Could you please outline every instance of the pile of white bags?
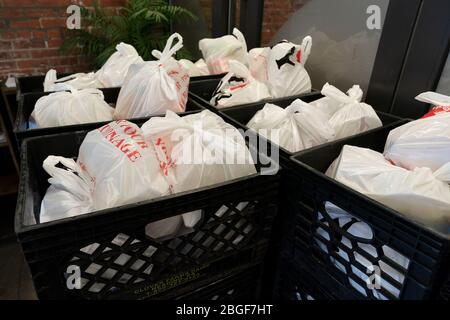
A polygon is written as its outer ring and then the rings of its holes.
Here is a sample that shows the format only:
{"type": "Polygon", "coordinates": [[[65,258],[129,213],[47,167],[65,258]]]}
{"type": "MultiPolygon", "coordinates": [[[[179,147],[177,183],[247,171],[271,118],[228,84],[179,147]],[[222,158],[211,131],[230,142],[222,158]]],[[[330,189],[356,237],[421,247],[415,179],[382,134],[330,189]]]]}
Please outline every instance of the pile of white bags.
{"type": "Polygon", "coordinates": [[[205,62],[204,59],[200,59],[195,62],[195,63],[189,60],[184,59],[180,59],[179,62],[182,66],[188,70],[189,77],[193,77],[204,76],[210,75],[208,67],[205,62]]]}
{"type": "Polygon", "coordinates": [[[266,104],[263,109],[257,112],[247,125],[276,144],[291,152],[296,152],[331,141],[357,134],[381,126],[381,121],[371,106],[360,102],[362,95],[362,91],[357,85],[349,90],[347,95],[327,83],[322,89],[322,93],[325,97],[308,104],[298,99],[285,109],[279,107],[273,104],[266,104]],[[278,132],[278,141],[273,140],[278,132]]]}
{"type": "MultiPolygon", "coordinates": [[[[88,134],[81,145],[77,161],[60,157],[49,156],[44,162],[44,168],[50,175],[50,186],[41,204],[40,222],[51,221],[94,211],[203,187],[256,173],[254,162],[242,136],[237,129],[226,123],[220,117],[209,111],[181,117],[168,110],[166,117],[153,117],[143,125],[142,130],[132,123],[123,120],[110,123],[88,134]]],[[[202,211],[195,211],[148,224],[146,228],[146,235],[156,239],[171,237],[195,226],[202,217],[202,211]]],[[[239,208],[244,209],[247,203],[241,203],[239,208]]],[[[219,217],[224,212],[216,212],[219,217]]],[[[233,243],[241,241],[242,236],[233,243]]]]}
{"type": "Polygon", "coordinates": [[[164,114],[166,110],[171,110],[175,112],[181,112],[185,111],[188,93],[189,77],[188,70],[172,57],[183,45],[183,39],[177,32],[170,36],[162,53],[156,50],[151,53],[160,60],[144,62],[139,64],[133,64],[129,69],[126,78],[120,91],[114,114],[114,119],[128,119],[140,117],[145,117],[164,114]],[[177,43],[173,44],[176,39],[177,43]]]}
{"type": "Polygon", "coordinates": [[[87,89],[77,90],[69,87],[70,91],[65,91],[57,92],[41,97],[36,103],[30,118],[30,122],[41,128],[46,127],[53,127],[87,123],[94,122],[111,121],[114,109],[105,102],[102,91],[95,89],[87,89]]]}
{"type": "Polygon", "coordinates": [[[226,35],[215,39],[206,38],[199,41],[199,48],[208,67],[211,74],[220,74],[229,72],[229,60],[237,60],[248,67],[247,47],[245,39],[242,33],[236,28],[234,27],[232,35],[226,35]]]}
{"type": "Polygon", "coordinates": [[[270,92],[265,84],[256,80],[250,73],[246,66],[239,62],[232,59],[229,63],[230,72],[222,79],[212,96],[210,103],[218,108],[230,107],[239,104],[251,103],[270,98],[270,92]]]}
{"type": "MultiPolygon", "coordinates": [[[[435,93],[428,92],[418,96],[417,99],[425,102],[433,103],[436,107],[432,109],[431,113],[422,118],[399,127],[391,131],[388,137],[384,153],[385,157],[397,165],[405,168],[411,170],[418,167],[427,167],[434,171],[438,170],[450,162],[450,111],[450,97],[439,95],[435,93]]],[[[450,176],[446,181],[450,181],[450,176]]]]}
{"type": "Polygon", "coordinates": [[[60,157],[49,156],[44,162],[43,167],[51,177],[48,181],[51,185],[47,191],[41,203],[40,222],[50,221],[82,214],[94,211],[136,202],[146,200],[165,195],[169,193],[169,186],[160,170],[158,160],[151,146],[145,142],[141,129],[134,124],[127,121],[115,121],[88,133],[80,147],[77,162],[60,157]]]}
{"type": "Polygon", "coordinates": [[[295,152],[331,141],[334,137],[334,129],[329,125],[327,115],[313,106],[298,99],[285,109],[272,104],[267,103],[262,110],[258,111],[250,121],[247,126],[273,142],[291,152],[295,152]],[[276,137],[275,131],[279,135],[276,137]]]}
{"type": "Polygon", "coordinates": [[[129,68],[133,64],[138,63],[142,63],[143,60],[138,53],[135,48],[131,45],[122,42],[116,46],[116,52],[111,55],[102,67],[102,68],[95,73],[97,79],[101,82],[104,87],[120,87],[123,83],[129,68]]]}
{"type": "Polygon", "coordinates": [[[86,73],[77,73],[58,79],[57,76],[56,71],[52,69],[47,72],[44,82],[44,91],[62,91],[67,89],[67,87],[63,85],[68,85],[76,89],[94,88],[113,87],[121,86],[131,64],[143,62],[143,61],[133,46],[121,42],[121,43],[116,46],[116,52],[111,55],[102,67],[102,68],[95,73],[94,72],[86,73]]]}
{"type": "Polygon", "coordinates": [[[280,42],[270,49],[267,58],[267,84],[273,98],[277,98],[297,95],[311,91],[311,80],[304,66],[310,54],[312,43],[312,38],[308,36],[303,39],[301,46],[293,43],[285,41],[280,42]]]}

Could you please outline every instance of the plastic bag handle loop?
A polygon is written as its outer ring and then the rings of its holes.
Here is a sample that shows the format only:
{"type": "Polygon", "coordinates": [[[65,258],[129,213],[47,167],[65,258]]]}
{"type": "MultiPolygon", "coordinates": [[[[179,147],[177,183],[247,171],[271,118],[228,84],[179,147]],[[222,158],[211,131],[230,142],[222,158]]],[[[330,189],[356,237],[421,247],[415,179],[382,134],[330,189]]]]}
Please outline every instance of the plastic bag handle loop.
{"type": "Polygon", "coordinates": [[[301,58],[301,64],[304,66],[310,54],[312,46],[312,37],[310,36],[306,36],[303,40],[301,46],[302,57],[301,58]]]}
{"type": "MultiPolygon", "coordinates": [[[[172,57],[175,53],[183,47],[183,39],[179,33],[173,33],[168,39],[166,43],[166,45],[160,56],[159,60],[163,63],[168,59],[172,57]],[[172,46],[172,44],[173,44],[175,39],[179,41],[172,46]]],[[[153,50],[152,53],[153,54],[155,50],[153,50]]]]}
{"type": "Polygon", "coordinates": [[[422,93],[415,97],[415,99],[422,102],[431,104],[435,106],[450,106],[450,96],[448,96],[434,92],[429,91],[427,92],[422,93]]]}
{"type": "Polygon", "coordinates": [[[349,104],[356,104],[360,103],[356,98],[355,94],[353,93],[352,92],[353,97],[348,96],[348,95],[341,91],[337,88],[333,86],[328,83],[326,83],[323,87],[321,91],[322,94],[327,97],[342,103],[349,104]]]}

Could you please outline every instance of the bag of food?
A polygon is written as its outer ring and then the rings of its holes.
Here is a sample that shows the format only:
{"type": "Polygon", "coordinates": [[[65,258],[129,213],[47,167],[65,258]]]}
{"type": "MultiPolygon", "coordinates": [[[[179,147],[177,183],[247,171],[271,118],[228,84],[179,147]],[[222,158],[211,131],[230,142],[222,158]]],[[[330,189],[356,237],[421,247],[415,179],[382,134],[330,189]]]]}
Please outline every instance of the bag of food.
{"type": "Polygon", "coordinates": [[[183,67],[187,69],[190,77],[204,76],[209,75],[209,70],[204,60],[200,58],[197,62],[193,63],[192,61],[185,59],[180,59],[179,62],[183,67]]]}
{"type": "Polygon", "coordinates": [[[119,94],[114,115],[114,119],[129,119],[164,114],[167,110],[171,110],[175,112],[181,112],[185,111],[188,93],[189,78],[188,71],[176,60],[172,57],[183,45],[181,36],[177,33],[170,36],[162,53],[155,50],[154,55],[159,56],[159,60],[155,61],[150,61],[131,65],[119,94]],[[173,44],[176,39],[177,43],[173,44]]]}
{"type": "MultiPolygon", "coordinates": [[[[155,148],[160,165],[173,193],[177,193],[204,187],[256,173],[254,162],[242,136],[237,129],[223,121],[223,119],[210,111],[206,111],[182,117],[172,112],[168,111],[165,117],[154,117],[148,120],[142,127],[146,141],[155,148]]],[[[147,234],[153,238],[168,236],[183,226],[189,228],[193,228],[201,218],[201,211],[194,211],[149,224],[146,229],[147,234]],[[165,228],[163,233],[161,225],[172,225],[172,228],[165,228]]]]}
{"type": "Polygon", "coordinates": [[[260,101],[271,97],[267,86],[263,83],[258,81],[251,75],[249,70],[244,65],[237,61],[231,60],[229,63],[230,71],[220,82],[213,94],[210,103],[218,108],[221,108],[260,101]]]}
{"type": "Polygon", "coordinates": [[[287,41],[283,41],[272,47],[268,56],[267,77],[267,84],[273,98],[287,97],[297,95],[311,91],[311,80],[304,66],[310,53],[312,44],[312,38],[308,36],[303,39],[301,46],[287,41]]]}
{"type": "Polygon", "coordinates": [[[267,83],[268,79],[268,57],[272,48],[266,47],[261,48],[255,48],[250,50],[248,54],[249,68],[250,72],[255,79],[261,82],[267,83]]]}
{"type": "Polygon", "coordinates": [[[323,87],[321,92],[325,97],[312,102],[310,103],[328,115],[330,124],[335,131],[335,139],[339,139],[351,136],[357,134],[382,126],[382,123],[375,111],[370,105],[361,102],[363,93],[359,86],[355,85],[347,91],[347,95],[335,87],[326,83],[323,87]]]}
{"type": "Polygon", "coordinates": [[[412,171],[394,165],[384,158],[383,154],[372,150],[353,146],[345,145],[340,155],[329,168],[326,174],[349,187],[397,211],[406,218],[417,222],[429,228],[445,234],[450,234],[450,186],[446,180],[450,177],[450,163],[434,172],[429,168],[423,167],[416,167],[412,171]]]}
{"type": "Polygon", "coordinates": [[[248,65],[247,48],[245,39],[242,33],[236,28],[234,27],[232,35],[226,35],[215,39],[206,38],[199,41],[199,48],[208,67],[211,74],[220,74],[229,72],[229,60],[236,60],[247,66],[248,65]]]}
{"type": "Polygon", "coordinates": [[[116,52],[112,54],[101,68],[94,74],[97,78],[102,84],[105,87],[118,87],[122,86],[124,80],[130,66],[135,63],[142,63],[143,60],[138,53],[135,48],[131,45],[121,42],[116,47],[116,52]]]}
{"type": "Polygon", "coordinates": [[[291,105],[284,109],[273,104],[267,103],[262,109],[257,112],[247,125],[249,127],[279,146],[284,148],[290,152],[296,152],[325,143],[334,139],[334,129],[329,125],[327,116],[321,111],[307,103],[297,99],[291,105]]]}
{"type": "Polygon", "coordinates": [[[384,153],[385,157],[397,165],[405,168],[411,170],[417,167],[429,167],[433,172],[450,163],[450,111],[450,97],[439,95],[432,93],[426,93],[416,97],[421,101],[434,104],[436,106],[426,116],[421,119],[413,121],[396,128],[390,132],[386,142],[384,153]]]}
{"type": "Polygon", "coordinates": [[[57,74],[55,69],[50,69],[46,74],[43,86],[45,92],[52,91],[65,91],[69,87],[80,90],[80,89],[93,88],[104,88],[103,84],[98,80],[94,72],[86,73],[78,73],[74,74],[58,79],[57,78],[57,74]]]}
{"type": "Polygon", "coordinates": [[[111,121],[114,109],[107,104],[104,100],[103,92],[97,89],[86,89],[78,90],[71,88],[71,90],[52,93],[42,97],[36,102],[35,106],[30,118],[30,122],[41,128],[46,127],[53,127],[104,121],[111,121]]]}
{"type": "MultiPolygon", "coordinates": [[[[44,169],[53,176],[49,181],[51,185],[42,201],[41,212],[47,217],[48,221],[72,215],[85,213],[156,198],[170,193],[169,186],[162,172],[153,147],[145,141],[140,128],[136,125],[124,120],[109,123],[88,133],[80,146],[77,162],[73,163],[69,159],[62,162],[69,170],[59,170],[57,160],[48,160],[44,169]],[[77,208],[71,211],[72,207],[77,208]]],[[[56,159],[61,161],[60,157],[56,159]]]]}

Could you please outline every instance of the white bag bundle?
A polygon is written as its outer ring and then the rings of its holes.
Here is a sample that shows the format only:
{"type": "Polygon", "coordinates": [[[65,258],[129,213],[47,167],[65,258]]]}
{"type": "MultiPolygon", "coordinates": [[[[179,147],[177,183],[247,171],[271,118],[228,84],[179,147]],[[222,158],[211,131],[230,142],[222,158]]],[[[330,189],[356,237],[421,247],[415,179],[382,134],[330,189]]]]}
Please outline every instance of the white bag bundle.
{"type": "Polygon", "coordinates": [[[264,108],[257,112],[247,125],[248,127],[253,129],[263,136],[275,143],[291,152],[297,152],[315,146],[322,144],[334,139],[334,129],[329,125],[327,116],[321,111],[309,104],[298,99],[285,109],[272,104],[267,103],[264,108]],[[276,130],[278,137],[278,141],[273,141],[277,139],[274,130],[276,130]]]}
{"type": "Polygon", "coordinates": [[[301,46],[293,43],[285,41],[276,44],[269,52],[268,59],[267,83],[269,87],[271,95],[275,98],[297,95],[311,91],[311,80],[304,66],[310,53],[312,44],[312,38],[308,36],[303,39],[301,46]]]}
{"type": "Polygon", "coordinates": [[[360,133],[382,126],[382,123],[375,111],[370,105],[361,102],[363,93],[359,86],[355,85],[347,91],[347,95],[335,87],[326,83],[323,87],[321,92],[325,97],[310,103],[329,116],[329,122],[335,131],[335,139],[339,139],[360,133]]]}
{"type": "Polygon", "coordinates": [[[166,110],[171,110],[177,112],[183,112],[186,108],[189,80],[188,70],[183,67],[179,62],[172,57],[183,45],[182,38],[177,32],[170,36],[162,53],[154,50],[153,55],[161,57],[156,61],[150,61],[131,65],[119,94],[114,115],[114,119],[128,119],[140,117],[145,117],[164,114],[166,110]],[[175,40],[179,41],[172,46],[175,40]]]}
{"type": "Polygon", "coordinates": [[[249,69],[253,77],[258,81],[266,83],[268,79],[268,64],[267,60],[271,50],[269,47],[265,47],[261,48],[255,48],[250,50],[248,54],[249,65],[249,69]]]}
{"type": "Polygon", "coordinates": [[[385,157],[397,165],[411,170],[417,167],[429,167],[433,172],[450,163],[450,112],[445,111],[446,107],[450,109],[450,97],[428,93],[417,96],[421,101],[428,102],[440,107],[434,109],[431,114],[424,118],[410,122],[391,131],[386,142],[384,153],[385,157]]]}
{"type": "Polygon", "coordinates": [[[450,163],[434,172],[428,168],[416,168],[411,171],[394,165],[384,158],[382,154],[372,150],[353,146],[345,145],[340,155],[333,163],[327,171],[327,175],[365,195],[376,200],[397,211],[407,218],[439,232],[446,234],[450,233],[450,187],[447,180],[450,176],[450,163]]]}
{"type": "MultiPolygon", "coordinates": [[[[141,127],[146,139],[156,150],[163,172],[168,180],[172,192],[177,193],[203,187],[256,173],[252,158],[244,139],[237,129],[223,121],[220,117],[206,110],[199,113],[182,117],[172,112],[168,111],[165,117],[155,117],[150,119],[141,127]]],[[[201,218],[201,211],[195,211],[149,224],[146,229],[147,234],[155,238],[166,236],[176,231],[182,224],[186,227],[193,227],[201,218]]]]}
{"type": "Polygon", "coordinates": [[[236,28],[234,27],[232,35],[226,35],[215,39],[206,38],[199,41],[199,48],[208,67],[211,74],[220,74],[229,72],[229,60],[236,60],[247,66],[248,64],[247,47],[245,39],[242,33],[236,28]]]}
{"type": "Polygon", "coordinates": [[[130,66],[135,63],[142,63],[143,60],[138,53],[135,48],[131,45],[121,42],[116,47],[116,52],[112,54],[101,68],[95,74],[98,80],[102,83],[104,87],[118,87],[122,86],[124,80],[130,66]]]}
{"type": "Polygon", "coordinates": [[[232,60],[229,61],[230,71],[220,82],[213,94],[210,103],[218,108],[228,107],[242,104],[255,102],[266,99],[271,97],[268,89],[266,85],[252,77],[249,70],[244,65],[237,61],[232,60]]]}
{"type": "Polygon", "coordinates": [[[210,74],[207,66],[204,60],[200,59],[196,62],[195,63],[189,60],[185,59],[180,59],[179,62],[183,67],[187,69],[190,77],[205,76],[210,74]]]}
{"type": "Polygon", "coordinates": [[[68,86],[77,89],[96,88],[100,88],[104,87],[102,83],[98,80],[94,72],[86,73],[78,73],[74,74],[58,79],[57,80],[57,75],[56,70],[52,69],[46,73],[44,84],[44,92],[53,91],[63,91],[67,90],[68,86]]]}
{"type": "Polygon", "coordinates": [[[46,221],[63,218],[69,215],[80,214],[146,200],[169,194],[169,186],[160,169],[153,147],[145,142],[141,129],[133,123],[123,120],[109,123],[98,129],[92,131],[87,134],[80,147],[77,163],[66,164],[70,159],[62,163],[72,170],[60,170],[56,167],[57,162],[53,160],[43,167],[53,177],[48,181],[52,184],[43,200],[41,208],[41,220],[44,213],[46,221]],[[81,209],[71,210],[72,207],[81,209]]]}
{"type": "MultiPolygon", "coordinates": [[[[330,202],[325,202],[325,209],[328,218],[325,218],[320,211],[317,218],[330,229],[329,219],[338,224],[340,228],[344,230],[355,239],[373,240],[373,232],[370,226],[364,222],[356,218],[344,210],[330,202]]],[[[367,272],[374,264],[365,257],[370,256],[374,258],[379,258],[377,250],[373,245],[362,242],[357,242],[358,249],[365,252],[365,256],[357,251],[353,252],[354,258],[362,267],[354,263],[345,250],[340,248],[345,247],[349,249],[356,249],[352,244],[349,238],[343,235],[340,241],[341,243],[335,252],[351,265],[351,272],[365,282],[373,285],[375,282],[368,277],[372,274],[367,272]]],[[[393,268],[382,260],[379,261],[377,266],[392,279],[401,284],[405,281],[405,276],[400,270],[404,269],[407,270],[409,265],[409,259],[399,253],[395,250],[385,244],[382,249],[384,256],[397,264],[397,268],[393,268]]],[[[393,295],[399,297],[401,291],[388,280],[376,274],[375,273],[376,280],[379,285],[393,295]]],[[[361,287],[361,285],[350,277],[349,281],[352,286],[364,295],[366,295],[367,286],[361,287]]],[[[347,270],[343,263],[331,256],[330,257],[331,262],[343,273],[347,274],[347,270]]],[[[331,241],[329,232],[320,227],[315,232],[326,240],[331,241]]],[[[372,292],[377,299],[384,300],[388,299],[380,291],[374,288],[372,292]]],[[[323,240],[317,238],[316,242],[323,251],[330,254],[327,246],[322,242],[323,240]]]]}
{"type": "Polygon", "coordinates": [[[36,103],[33,111],[30,120],[35,122],[38,127],[52,127],[106,121],[111,121],[114,109],[105,102],[102,91],[95,89],[87,89],[77,90],[72,88],[70,92],[62,91],[49,94],[40,98],[36,103]]]}

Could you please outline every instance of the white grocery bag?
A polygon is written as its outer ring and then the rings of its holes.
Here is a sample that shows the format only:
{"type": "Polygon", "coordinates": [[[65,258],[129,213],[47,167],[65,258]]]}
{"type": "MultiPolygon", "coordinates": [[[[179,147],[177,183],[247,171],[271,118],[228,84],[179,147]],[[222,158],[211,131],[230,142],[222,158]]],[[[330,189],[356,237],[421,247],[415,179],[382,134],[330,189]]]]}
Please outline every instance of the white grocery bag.
{"type": "Polygon", "coordinates": [[[291,152],[297,152],[315,146],[322,144],[334,139],[334,129],[329,125],[327,116],[321,111],[307,103],[297,99],[291,105],[284,109],[273,104],[267,103],[262,109],[257,112],[249,122],[247,126],[273,142],[291,152]]]}
{"type": "Polygon", "coordinates": [[[41,203],[40,216],[40,223],[71,217],[87,213],[95,210],[92,201],[92,191],[94,184],[90,178],[74,160],[62,157],[50,156],[43,161],[43,168],[50,176],[48,181],[50,185],[41,203]]]}
{"type": "Polygon", "coordinates": [[[135,63],[142,63],[143,60],[138,53],[135,48],[131,45],[121,42],[116,47],[116,52],[112,54],[101,68],[95,74],[97,78],[102,84],[105,87],[118,87],[122,86],[124,80],[130,66],[135,63]]]}
{"type": "Polygon", "coordinates": [[[267,84],[269,87],[271,95],[275,98],[297,95],[311,91],[311,80],[304,66],[310,53],[312,44],[312,38],[308,36],[303,39],[301,46],[287,41],[283,41],[272,47],[268,56],[267,77],[267,84]]]}
{"type": "Polygon", "coordinates": [[[180,59],[179,62],[183,67],[187,69],[190,77],[205,76],[210,74],[207,66],[204,60],[200,59],[196,62],[195,63],[189,60],[185,59],[180,59]]]}
{"type": "Polygon", "coordinates": [[[79,182],[74,189],[72,180],[79,181],[72,174],[68,182],[69,175],[66,171],[56,170],[56,161],[52,161],[53,167],[51,172],[48,165],[43,168],[56,179],[48,181],[52,184],[42,202],[41,212],[47,212],[45,216],[57,219],[66,216],[65,211],[72,215],[90,212],[151,199],[169,194],[169,186],[162,172],[153,147],[145,141],[140,128],[136,125],[124,120],[109,123],[87,134],[80,147],[76,167],[72,162],[71,166],[64,164],[75,172],[79,174],[86,186],[79,182]],[[80,207],[84,210],[70,210],[66,206],[80,207]],[[48,203],[56,209],[50,213],[47,208],[48,203]],[[90,195],[81,192],[89,189],[90,195]],[[58,210],[56,203],[60,203],[61,211],[58,210]],[[79,206],[75,206],[77,201],[81,202],[79,206]]]}
{"type": "MultiPolygon", "coordinates": [[[[378,284],[394,296],[399,297],[400,291],[388,280],[373,272],[373,263],[366,258],[371,255],[374,258],[380,258],[376,249],[372,244],[361,242],[357,242],[359,251],[353,251],[354,258],[358,264],[353,264],[353,260],[349,255],[342,247],[346,247],[349,249],[358,249],[353,246],[352,242],[346,235],[342,235],[340,242],[340,246],[333,250],[351,266],[351,271],[365,283],[361,288],[361,284],[349,277],[350,284],[363,295],[367,296],[366,292],[368,288],[367,284],[378,284]],[[373,273],[376,279],[370,279],[373,273]],[[364,251],[365,255],[361,254],[360,251],[364,251]]],[[[344,231],[356,239],[373,240],[373,232],[370,226],[366,223],[356,218],[344,210],[330,202],[326,202],[324,207],[325,213],[318,212],[318,220],[331,229],[329,222],[329,218],[344,231]]],[[[382,249],[385,256],[390,260],[398,264],[396,269],[379,259],[377,266],[384,273],[397,282],[403,284],[405,278],[405,274],[399,270],[408,269],[409,263],[409,259],[385,244],[382,249]]],[[[323,251],[329,254],[331,262],[343,273],[347,274],[347,270],[344,264],[340,261],[332,256],[330,251],[321,238],[315,238],[316,242],[323,251]]],[[[331,247],[334,247],[334,242],[339,239],[335,239],[331,240],[329,232],[322,227],[318,227],[316,231],[319,236],[331,242],[331,247]]],[[[372,292],[377,299],[384,300],[389,299],[376,288],[372,288],[372,292]]]]}
{"type": "Polygon", "coordinates": [[[411,170],[417,167],[429,167],[433,172],[450,163],[450,112],[445,111],[447,107],[450,111],[450,97],[429,93],[418,95],[418,100],[434,104],[436,107],[424,118],[410,122],[394,129],[390,133],[386,142],[384,153],[385,157],[397,165],[411,170]]]}
{"type": "MultiPolygon", "coordinates": [[[[182,192],[208,186],[252,174],[257,173],[252,158],[244,139],[237,129],[223,121],[220,117],[206,110],[199,113],[182,117],[168,110],[165,117],[154,117],[148,120],[142,127],[146,141],[155,148],[161,167],[173,193],[182,192]]],[[[161,233],[161,224],[173,226],[172,231],[180,227],[181,223],[186,227],[192,228],[201,218],[201,211],[195,211],[168,219],[149,224],[146,229],[147,235],[156,238],[170,235],[161,233]]]]}
{"type": "Polygon", "coordinates": [[[384,158],[382,154],[372,150],[353,146],[345,145],[340,155],[333,163],[327,171],[327,175],[365,195],[397,211],[407,219],[412,220],[438,232],[449,234],[450,230],[450,186],[444,180],[450,176],[450,164],[433,173],[431,169],[423,167],[409,170],[396,166],[384,158]]]}
{"type": "Polygon", "coordinates": [[[98,88],[104,87],[102,83],[98,80],[94,72],[86,73],[78,73],[74,74],[58,79],[57,80],[57,75],[56,70],[52,69],[47,72],[45,77],[43,86],[45,92],[52,91],[63,91],[67,90],[67,85],[75,89],[98,88]]]}
{"type": "Polygon", "coordinates": [[[345,93],[333,86],[326,83],[323,87],[321,92],[325,97],[310,103],[328,115],[330,125],[335,129],[335,139],[339,139],[351,136],[357,134],[382,126],[382,123],[375,111],[371,106],[361,101],[363,93],[359,86],[355,85],[345,93]]]}
{"type": "Polygon", "coordinates": [[[226,35],[215,39],[206,38],[199,41],[199,48],[208,67],[211,74],[220,74],[229,72],[229,60],[236,60],[247,66],[248,64],[247,47],[245,39],[242,33],[236,28],[234,27],[232,35],[226,35]]]}
{"type": "Polygon", "coordinates": [[[150,61],[131,65],[119,94],[114,115],[114,119],[128,119],[140,117],[145,117],[164,114],[166,110],[171,110],[175,112],[181,112],[185,111],[188,92],[189,79],[188,70],[183,67],[179,62],[172,57],[183,45],[182,38],[177,32],[170,36],[162,53],[155,50],[153,54],[160,57],[158,61],[150,61]],[[176,39],[177,43],[173,44],[176,39]]]}
{"type": "Polygon", "coordinates": [[[103,92],[97,89],[87,89],[77,90],[72,88],[69,92],[65,91],[57,92],[41,97],[36,103],[30,118],[30,122],[35,122],[38,127],[53,127],[87,123],[94,122],[111,121],[114,109],[107,104],[104,100],[103,92]]]}
{"type": "Polygon", "coordinates": [[[243,104],[255,102],[271,98],[270,93],[267,87],[264,83],[260,82],[253,78],[248,69],[244,65],[237,61],[233,60],[229,61],[230,71],[220,82],[218,86],[215,90],[210,101],[210,103],[218,108],[228,107],[243,104]]]}
{"type": "Polygon", "coordinates": [[[268,59],[271,49],[272,48],[266,47],[261,48],[256,48],[252,49],[248,52],[249,68],[251,75],[258,81],[266,83],[268,79],[268,59]]]}

